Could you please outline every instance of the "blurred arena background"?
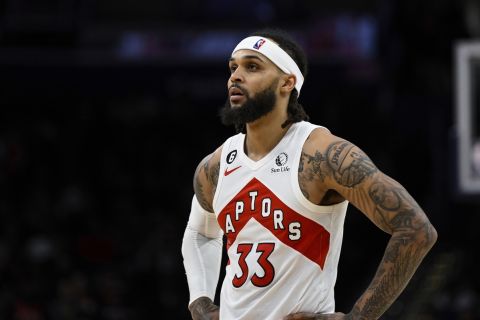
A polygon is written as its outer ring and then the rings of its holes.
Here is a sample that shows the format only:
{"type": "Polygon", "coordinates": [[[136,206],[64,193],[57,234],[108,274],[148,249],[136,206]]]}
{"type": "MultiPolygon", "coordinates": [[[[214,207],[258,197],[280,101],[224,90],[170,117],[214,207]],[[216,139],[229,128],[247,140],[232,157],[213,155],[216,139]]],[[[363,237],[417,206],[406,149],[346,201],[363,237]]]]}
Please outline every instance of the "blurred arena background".
{"type": "MultiPolygon", "coordinates": [[[[457,52],[459,42],[474,43],[480,36],[480,4],[469,0],[256,1],[192,0],[163,1],[141,0],[0,0],[0,319],[27,320],[82,320],[189,319],[187,286],[179,249],[190,205],[193,172],[197,163],[234,131],[221,125],[216,112],[226,99],[227,59],[233,46],[249,32],[267,26],[279,26],[291,32],[305,48],[311,65],[300,100],[313,120],[363,148],[383,171],[400,181],[418,201],[439,231],[439,240],[405,291],[382,319],[480,319],[479,249],[480,192],[475,183],[480,179],[480,156],[472,144],[480,135],[480,54],[472,53],[463,63],[468,73],[459,72],[457,52]],[[468,168],[462,179],[473,180],[467,189],[461,179],[460,168],[468,168]],[[458,98],[468,84],[467,98],[458,98]]],[[[347,215],[336,293],[337,310],[347,312],[373,275],[388,237],[351,206],[347,215]]]]}

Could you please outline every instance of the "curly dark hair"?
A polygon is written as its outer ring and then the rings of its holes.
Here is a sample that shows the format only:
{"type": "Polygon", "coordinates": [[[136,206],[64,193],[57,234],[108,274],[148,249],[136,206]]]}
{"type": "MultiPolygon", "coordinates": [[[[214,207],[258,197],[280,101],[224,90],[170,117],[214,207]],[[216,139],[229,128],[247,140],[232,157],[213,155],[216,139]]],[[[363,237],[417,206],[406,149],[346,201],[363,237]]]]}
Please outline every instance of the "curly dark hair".
{"type": "MultiPolygon", "coordinates": [[[[268,38],[274,41],[286,52],[291,56],[298,66],[305,79],[308,72],[308,64],[306,54],[298,43],[284,30],[276,28],[265,28],[253,32],[249,36],[259,36],[268,38]]],[[[298,92],[295,88],[291,93],[289,100],[287,109],[288,117],[286,121],[282,124],[282,128],[284,128],[290,124],[304,120],[308,121],[310,119],[303,107],[298,101],[298,92]]],[[[236,128],[238,132],[246,132],[245,124],[240,127],[242,128],[236,128]]]]}

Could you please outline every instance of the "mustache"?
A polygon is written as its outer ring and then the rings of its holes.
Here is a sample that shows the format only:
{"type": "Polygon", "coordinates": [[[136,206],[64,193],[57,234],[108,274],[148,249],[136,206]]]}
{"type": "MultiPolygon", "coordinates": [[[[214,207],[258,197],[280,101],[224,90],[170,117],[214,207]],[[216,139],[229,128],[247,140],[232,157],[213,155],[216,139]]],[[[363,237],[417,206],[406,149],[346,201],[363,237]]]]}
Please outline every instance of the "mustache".
{"type": "Polygon", "coordinates": [[[230,90],[232,88],[236,88],[240,90],[245,96],[248,96],[248,94],[247,90],[240,85],[236,83],[234,83],[227,89],[230,90]]]}

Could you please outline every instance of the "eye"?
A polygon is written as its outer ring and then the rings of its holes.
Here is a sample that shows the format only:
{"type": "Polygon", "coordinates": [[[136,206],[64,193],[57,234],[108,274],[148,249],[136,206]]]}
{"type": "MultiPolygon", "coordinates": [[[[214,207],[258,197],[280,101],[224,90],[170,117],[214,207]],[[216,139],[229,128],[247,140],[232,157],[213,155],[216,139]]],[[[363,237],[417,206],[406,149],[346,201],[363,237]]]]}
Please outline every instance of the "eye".
{"type": "Polygon", "coordinates": [[[235,72],[235,70],[236,70],[238,66],[234,64],[233,64],[229,66],[229,69],[231,73],[235,72]]]}
{"type": "Polygon", "coordinates": [[[248,70],[252,71],[256,71],[258,69],[258,65],[254,63],[250,63],[249,65],[248,63],[248,70]]]}

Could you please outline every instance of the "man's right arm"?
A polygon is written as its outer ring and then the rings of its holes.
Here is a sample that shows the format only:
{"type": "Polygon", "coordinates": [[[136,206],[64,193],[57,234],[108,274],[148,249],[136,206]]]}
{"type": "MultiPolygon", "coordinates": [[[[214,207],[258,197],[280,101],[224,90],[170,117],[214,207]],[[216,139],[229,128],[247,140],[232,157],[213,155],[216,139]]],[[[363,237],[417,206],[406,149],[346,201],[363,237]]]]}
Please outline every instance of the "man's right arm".
{"type": "Polygon", "coordinates": [[[209,320],[218,319],[218,307],[213,303],[219,276],[223,244],[222,239],[223,235],[213,212],[212,203],[218,178],[219,162],[219,156],[221,152],[217,151],[204,159],[197,167],[194,178],[194,187],[195,193],[193,197],[189,219],[184,235],[182,246],[182,253],[190,294],[189,309],[194,320],[209,320]]]}
{"type": "Polygon", "coordinates": [[[194,176],[193,185],[196,196],[202,208],[209,212],[214,212],[212,204],[218,180],[220,165],[221,148],[219,148],[213,153],[203,159],[197,167],[194,176]]]}

